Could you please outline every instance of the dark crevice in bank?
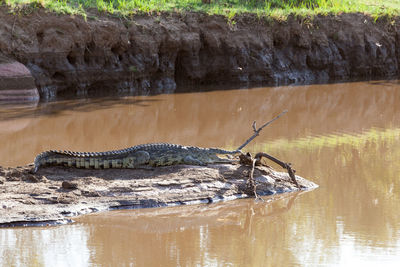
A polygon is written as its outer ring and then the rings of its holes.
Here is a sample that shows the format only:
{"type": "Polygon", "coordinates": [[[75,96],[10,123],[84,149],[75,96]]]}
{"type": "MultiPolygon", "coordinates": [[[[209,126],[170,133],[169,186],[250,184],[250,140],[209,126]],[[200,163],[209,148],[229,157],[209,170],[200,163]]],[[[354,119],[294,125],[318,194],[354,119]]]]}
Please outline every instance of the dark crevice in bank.
{"type": "Polygon", "coordinates": [[[142,95],[196,91],[220,85],[230,85],[241,88],[248,86],[322,83],[342,81],[398,78],[400,68],[400,18],[391,19],[385,18],[375,21],[364,14],[344,14],[337,16],[318,16],[306,23],[303,19],[291,17],[286,22],[264,21],[250,15],[239,16],[234,25],[228,23],[225,17],[195,13],[179,14],[166,14],[156,17],[138,15],[128,22],[98,14],[101,19],[86,21],[82,18],[65,15],[56,15],[39,9],[28,16],[11,15],[3,5],[0,9],[1,31],[6,34],[0,35],[0,52],[26,65],[31,72],[42,99],[51,99],[64,96],[142,95]]]}

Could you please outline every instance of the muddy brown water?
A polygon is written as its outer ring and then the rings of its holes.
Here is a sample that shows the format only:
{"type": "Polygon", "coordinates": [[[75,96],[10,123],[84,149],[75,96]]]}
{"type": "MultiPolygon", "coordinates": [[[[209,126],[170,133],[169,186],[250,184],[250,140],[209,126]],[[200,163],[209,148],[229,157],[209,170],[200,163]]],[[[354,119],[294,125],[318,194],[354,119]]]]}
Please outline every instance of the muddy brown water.
{"type": "Polygon", "coordinates": [[[35,154],[48,149],[63,149],[83,151],[98,151],[121,148],[141,143],[156,142],[168,142],[189,145],[237,148],[251,133],[251,125],[254,119],[260,124],[286,109],[290,112],[264,130],[246,150],[253,151],[265,151],[286,161],[292,162],[298,174],[319,184],[320,188],[310,192],[266,197],[264,202],[256,202],[252,199],[231,201],[216,204],[108,212],[77,218],[75,224],[53,227],[0,229],[0,260],[2,266],[375,266],[399,266],[400,256],[400,81],[373,81],[366,82],[320,85],[280,87],[143,97],[106,98],[87,100],[62,101],[23,107],[0,107],[0,164],[6,166],[16,166],[32,162],[35,154]]]}

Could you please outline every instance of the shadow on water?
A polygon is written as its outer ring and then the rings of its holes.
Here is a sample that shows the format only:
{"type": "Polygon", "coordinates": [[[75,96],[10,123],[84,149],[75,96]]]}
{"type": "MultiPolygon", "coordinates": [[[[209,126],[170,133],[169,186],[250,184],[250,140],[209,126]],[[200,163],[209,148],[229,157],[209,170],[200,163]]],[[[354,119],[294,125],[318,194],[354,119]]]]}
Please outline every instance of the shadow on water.
{"type": "MultiPolygon", "coordinates": [[[[97,93],[83,98],[76,96],[67,95],[61,96],[54,100],[48,101],[44,100],[34,103],[12,103],[0,102],[0,120],[9,120],[21,118],[25,118],[43,116],[54,116],[64,112],[73,110],[79,112],[86,112],[94,110],[106,109],[116,105],[135,105],[140,107],[145,107],[162,100],[154,98],[146,98],[146,96],[135,96],[131,94],[112,93],[99,90],[97,93]]],[[[203,93],[208,92],[234,90],[249,90],[260,87],[249,88],[248,86],[238,85],[234,84],[230,86],[224,85],[214,85],[210,86],[198,85],[190,85],[183,87],[178,87],[174,94],[203,93]]],[[[400,80],[384,80],[380,81],[369,81],[364,83],[367,84],[379,86],[392,87],[400,84],[400,80]]],[[[307,84],[294,84],[287,86],[282,86],[282,88],[293,87],[307,86],[307,84]]],[[[341,82],[325,83],[326,85],[341,86],[341,82]]],[[[350,83],[345,83],[347,87],[350,83]]]]}
{"type": "Polygon", "coordinates": [[[60,100],[49,102],[42,102],[30,104],[26,103],[20,104],[4,105],[0,105],[0,120],[10,120],[22,118],[30,118],[44,116],[54,116],[61,115],[64,111],[87,112],[111,108],[116,105],[132,105],[140,107],[147,107],[152,104],[162,100],[156,99],[139,99],[127,98],[105,97],[100,98],[86,99],[78,99],[60,100]]]}
{"type": "Polygon", "coordinates": [[[380,81],[370,81],[367,83],[374,85],[386,86],[387,87],[398,86],[400,84],[400,80],[382,80],[380,81]]]}
{"type": "Polygon", "coordinates": [[[229,84],[226,83],[218,85],[207,85],[195,84],[181,85],[176,88],[175,93],[197,93],[217,91],[232,90],[239,90],[255,88],[266,87],[276,88],[279,87],[306,87],[312,85],[318,86],[319,85],[335,85],[357,83],[362,83],[374,85],[391,86],[400,84],[400,79],[399,81],[395,76],[394,79],[384,80],[355,79],[346,80],[342,81],[338,80],[334,81],[330,81],[312,82],[308,83],[304,82],[294,83],[273,84],[257,83],[256,82],[249,84],[244,83],[240,84],[235,83],[229,84]]]}
{"type": "Polygon", "coordinates": [[[246,224],[255,220],[271,219],[275,216],[281,216],[290,210],[298,197],[307,192],[296,192],[277,195],[262,197],[263,201],[251,199],[238,201],[231,201],[214,204],[204,205],[205,204],[162,208],[155,208],[140,210],[121,210],[104,213],[97,213],[77,218],[78,223],[92,224],[93,222],[104,224],[114,225],[114,227],[124,227],[124,225],[135,225],[134,230],[138,232],[149,232],[158,233],[179,232],[182,228],[189,229],[198,229],[204,226],[213,227],[228,224],[238,225],[238,221],[248,222],[246,224]],[[141,223],[141,221],[146,221],[146,223],[141,223]]]}

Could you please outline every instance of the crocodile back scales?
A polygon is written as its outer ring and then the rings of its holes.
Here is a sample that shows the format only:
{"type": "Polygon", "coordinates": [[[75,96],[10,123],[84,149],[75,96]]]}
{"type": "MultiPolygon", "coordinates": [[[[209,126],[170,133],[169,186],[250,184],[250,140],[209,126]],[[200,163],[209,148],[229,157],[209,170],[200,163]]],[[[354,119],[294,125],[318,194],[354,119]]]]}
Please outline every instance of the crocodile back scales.
{"type": "Polygon", "coordinates": [[[53,165],[58,165],[71,166],[79,168],[131,168],[136,165],[163,166],[185,163],[188,157],[195,160],[190,162],[198,165],[221,162],[225,161],[217,156],[220,155],[227,156],[242,153],[238,150],[232,151],[216,148],[205,148],[165,143],[153,143],[151,144],[144,144],[131,147],[125,149],[102,152],[83,152],[63,151],[51,150],[40,153],[35,159],[35,173],[40,166],[53,165]],[[143,158],[148,154],[148,159],[143,158]]]}

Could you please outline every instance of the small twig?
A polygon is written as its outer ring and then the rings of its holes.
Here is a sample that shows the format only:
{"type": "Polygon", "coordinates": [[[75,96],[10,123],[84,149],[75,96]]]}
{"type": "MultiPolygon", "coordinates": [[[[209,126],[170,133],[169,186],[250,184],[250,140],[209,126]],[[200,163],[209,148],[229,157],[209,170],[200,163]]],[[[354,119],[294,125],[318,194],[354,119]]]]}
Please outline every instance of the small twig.
{"type": "Polygon", "coordinates": [[[267,158],[276,163],[288,171],[289,176],[294,184],[300,189],[301,188],[296,179],[295,174],[295,170],[292,169],[290,165],[290,163],[286,163],[279,160],[272,156],[268,155],[269,154],[262,152],[260,152],[256,154],[255,159],[259,159],[260,161],[261,157],[263,157],[267,158]]]}
{"type": "Polygon", "coordinates": [[[257,200],[258,197],[259,198],[256,191],[256,185],[254,179],[254,175],[255,165],[257,160],[254,158],[252,158],[252,168],[249,174],[249,178],[247,182],[247,185],[250,190],[252,190],[252,192],[257,200]]]}
{"type": "Polygon", "coordinates": [[[259,128],[257,130],[256,126],[256,122],[254,121],[252,125],[253,130],[254,132],[253,136],[252,136],[243,144],[239,147],[238,146],[237,151],[239,151],[251,142],[254,138],[258,136],[261,130],[270,124],[274,121],[276,120],[286,113],[287,113],[287,110],[284,110],[284,111],[274,118],[263,125],[259,128]]]}

